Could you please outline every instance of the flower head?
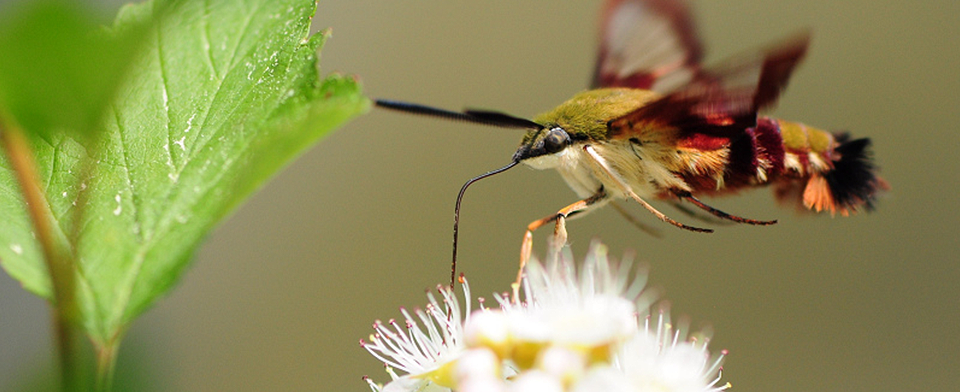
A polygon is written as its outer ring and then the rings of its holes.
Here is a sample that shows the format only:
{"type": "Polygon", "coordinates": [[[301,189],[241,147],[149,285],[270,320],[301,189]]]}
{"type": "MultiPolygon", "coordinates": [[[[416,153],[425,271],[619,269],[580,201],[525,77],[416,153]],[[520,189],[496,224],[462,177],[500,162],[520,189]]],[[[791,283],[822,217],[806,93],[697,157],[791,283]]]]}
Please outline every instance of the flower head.
{"type": "Polygon", "coordinates": [[[403,388],[398,390],[418,390],[430,383],[449,387],[449,365],[461,357],[464,350],[463,339],[463,325],[470,317],[469,285],[464,281],[465,310],[461,310],[460,304],[452,290],[444,286],[438,286],[437,291],[442,295],[442,305],[431,292],[427,294],[428,302],[424,309],[415,309],[412,315],[407,309],[401,308],[404,319],[402,328],[396,320],[391,319],[385,324],[378,320],[373,324],[375,333],[371,334],[368,341],[361,340],[360,345],[376,358],[384,363],[396,386],[416,387],[411,389],[403,388]],[[393,369],[401,370],[406,376],[398,376],[393,369]]]}
{"type": "MultiPolygon", "coordinates": [[[[642,296],[645,279],[643,274],[631,274],[631,262],[615,263],[608,258],[606,247],[594,243],[579,272],[569,252],[561,253],[544,264],[534,260],[528,263],[523,282],[523,300],[513,301],[499,295],[495,296],[501,308],[503,327],[507,344],[512,344],[512,352],[499,351],[504,357],[513,360],[521,369],[536,366],[541,354],[552,348],[560,348],[582,353],[588,363],[608,362],[615,348],[630,338],[638,329],[637,315],[639,303],[644,310],[649,305],[649,296],[642,296]]],[[[473,341],[473,331],[483,334],[483,329],[467,324],[467,342],[473,341]]]]}
{"type": "MultiPolygon", "coordinates": [[[[619,375],[604,374],[604,378],[620,378],[633,391],[667,391],[718,392],[731,387],[728,383],[720,384],[720,365],[727,352],[722,350],[720,356],[712,357],[708,349],[709,338],[705,336],[688,338],[686,335],[687,327],[676,328],[671,324],[669,314],[662,309],[651,326],[651,316],[646,317],[643,330],[622,346],[616,356],[617,360],[614,367],[619,375]]],[[[582,381],[585,386],[590,385],[596,381],[589,376],[582,381]]],[[[594,388],[594,390],[602,391],[606,388],[594,388]]],[[[610,381],[600,381],[601,386],[610,381]]]]}
{"type": "Polygon", "coordinates": [[[404,309],[405,331],[395,322],[375,324],[370,343],[360,342],[368,351],[386,364],[393,381],[382,387],[368,380],[375,392],[436,390],[481,391],[515,390],[598,391],[685,391],[708,392],[726,389],[729,385],[719,385],[719,368],[723,355],[711,360],[705,340],[687,340],[685,328],[674,329],[666,312],[661,311],[653,327],[648,316],[652,297],[644,288],[645,274],[631,274],[631,262],[617,263],[609,260],[605,246],[594,244],[579,271],[567,251],[544,264],[532,259],[526,266],[522,300],[495,294],[499,308],[482,308],[470,314],[469,287],[464,283],[466,311],[461,315],[459,302],[449,290],[441,289],[443,306],[432,296],[425,310],[415,311],[416,318],[404,309]],[[394,372],[394,367],[406,374],[401,376],[394,372]]]}

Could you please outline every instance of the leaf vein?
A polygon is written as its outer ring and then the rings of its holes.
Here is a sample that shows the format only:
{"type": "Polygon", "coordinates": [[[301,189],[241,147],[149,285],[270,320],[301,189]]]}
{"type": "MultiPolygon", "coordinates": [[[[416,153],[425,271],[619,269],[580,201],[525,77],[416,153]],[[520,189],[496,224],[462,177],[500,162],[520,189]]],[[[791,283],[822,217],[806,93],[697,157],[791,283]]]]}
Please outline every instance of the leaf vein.
{"type": "Polygon", "coordinates": [[[201,19],[202,27],[202,33],[201,37],[205,51],[207,64],[210,67],[213,74],[218,80],[222,81],[222,76],[218,74],[213,57],[210,36],[210,26],[209,22],[210,14],[210,7],[209,0],[204,0],[203,5],[204,13],[201,19]]]}
{"type": "Polygon", "coordinates": [[[44,194],[48,193],[54,180],[54,176],[60,165],[60,156],[59,152],[61,151],[60,146],[62,142],[54,146],[53,147],[52,160],[50,169],[45,183],[39,184],[42,185],[46,184],[43,190],[44,194]]]}
{"type": "Polygon", "coordinates": [[[247,34],[254,16],[255,16],[260,9],[263,4],[264,3],[260,3],[248,14],[240,31],[236,45],[231,52],[232,52],[232,55],[230,63],[231,65],[231,69],[236,67],[235,61],[237,57],[237,53],[242,42],[244,38],[247,34]]]}
{"type": "MultiPolygon", "coordinates": [[[[134,283],[141,270],[144,250],[146,242],[147,229],[142,227],[137,234],[140,238],[140,245],[134,260],[135,261],[128,275],[128,281],[118,287],[117,305],[113,313],[113,319],[122,319],[132,294],[134,283]]],[[[134,223],[142,222],[141,213],[138,207],[138,194],[133,183],[129,169],[130,165],[129,152],[127,146],[127,141],[124,136],[126,133],[118,114],[116,117],[117,121],[118,133],[120,141],[119,145],[123,162],[123,169],[125,180],[131,196],[131,205],[133,205],[134,223]]],[[[115,109],[115,113],[119,113],[115,109]]]]}
{"type": "Polygon", "coordinates": [[[158,22],[156,31],[157,43],[157,55],[162,91],[163,111],[166,118],[165,125],[167,137],[166,144],[166,150],[173,165],[176,169],[177,163],[173,160],[172,151],[172,141],[173,139],[169,106],[169,100],[170,96],[168,87],[167,72],[164,59],[163,50],[163,40],[161,35],[159,23],[158,22]]]}
{"type": "MultiPolygon", "coordinates": [[[[134,222],[142,222],[140,214],[141,214],[138,203],[138,196],[130,171],[130,161],[129,152],[127,146],[127,139],[125,136],[126,133],[120,120],[119,115],[116,115],[119,141],[120,141],[119,146],[123,163],[121,167],[126,187],[130,194],[132,208],[133,210],[134,222]]],[[[142,229],[138,234],[142,240],[145,235],[142,229]]],[[[118,195],[121,193],[118,190],[118,195]]]]}

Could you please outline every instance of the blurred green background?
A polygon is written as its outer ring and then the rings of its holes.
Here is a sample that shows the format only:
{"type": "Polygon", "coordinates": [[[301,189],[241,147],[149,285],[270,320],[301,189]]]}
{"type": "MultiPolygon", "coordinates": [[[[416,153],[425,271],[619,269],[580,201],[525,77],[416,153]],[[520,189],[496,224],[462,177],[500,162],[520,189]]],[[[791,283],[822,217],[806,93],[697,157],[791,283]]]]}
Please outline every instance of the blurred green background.
{"type": "MultiPolygon", "coordinates": [[[[595,236],[607,243],[615,256],[632,249],[651,269],[650,281],[672,304],[674,317],[689,316],[695,327],[711,325],[715,332],[711,348],[730,350],[723,376],[738,391],[795,391],[960,390],[960,266],[957,262],[960,180],[960,3],[950,0],[923,1],[693,1],[710,62],[808,27],[815,33],[811,51],[775,110],[776,116],[873,138],[876,159],[894,189],[881,198],[877,212],[844,219],[797,214],[776,204],[767,189],[708,201],[725,211],[759,219],[780,219],[774,227],[719,226],[713,235],[690,234],[658,223],[635,204],[629,209],[664,234],[659,240],[640,232],[608,208],[567,225],[575,254],[582,255],[595,236]]],[[[133,325],[121,353],[119,371],[147,368],[143,390],[182,391],[365,391],[361,374],[387,381],[381,365],[356,344],[370,333],[372,320],[399,317],[398,306],[423,306],[423,292],[448,279],[453,203],[464,180],[507,163],[522,135],[513,131],[444,122],[375,110],[333,134],[276,178],[213,233],[177,289],[133,325]]],[[[586,87],[593,66],[600,1],[404,1],[321,1],[314,26],[335,30],[322,55],[321,69],[359,74],[369,96],[408,100],[455,109],[465,106],[498,109],[526,117],[550,108],[586,87]]],[[[465,196],[461,226],[461,266],[479,296],[506,289],[514,273],[524,225],[576,200],[557,174],[523,168],[480,182],[465,196]]],[[[53,363],[48,306],[3,274],[0,278],[0,390],[15,390],[25,376],[53,363]]],[[[536,233],[536,253],[541,253],[549,232],[536,233]]],[[[668,215],[684,216],[663,205],[668,215]]]]}

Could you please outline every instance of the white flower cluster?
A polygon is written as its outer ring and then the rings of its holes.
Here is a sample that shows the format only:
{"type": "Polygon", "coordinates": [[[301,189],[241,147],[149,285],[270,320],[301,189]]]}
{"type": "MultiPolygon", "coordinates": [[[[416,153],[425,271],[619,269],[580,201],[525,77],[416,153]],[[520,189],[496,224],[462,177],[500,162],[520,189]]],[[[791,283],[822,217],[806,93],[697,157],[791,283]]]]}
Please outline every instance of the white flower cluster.
{"type": "Polygon", "coordinates": [[[442,304],[431,294],[426,308],[411,313],[403,309],[404,326],[394,321],[374,324],[375,333],[360,344],[385,364],[392,379],[384,387],[365,377],[374,392],[413,391],[550,391],[603,392],[632,391],[721,391],[730,387],[728,383],[720,384],[720,366],[725,352],[712,358],[705,339],[687,339],[683,328],[675,329],[664,311],[655,316],[648,315],[652,297],[643,291],[645,274],[630,278],[630,263],[615,264],[610,261],[605,246],[594,244],[578,274],[570,254],[563,254],[545,265],[533,260],[526,267],[522,300],[495,295],[499,308],[483,308],[471,312],[469,286],[464,282],[465,310],[450,289],[440,288],[442,304]]]}

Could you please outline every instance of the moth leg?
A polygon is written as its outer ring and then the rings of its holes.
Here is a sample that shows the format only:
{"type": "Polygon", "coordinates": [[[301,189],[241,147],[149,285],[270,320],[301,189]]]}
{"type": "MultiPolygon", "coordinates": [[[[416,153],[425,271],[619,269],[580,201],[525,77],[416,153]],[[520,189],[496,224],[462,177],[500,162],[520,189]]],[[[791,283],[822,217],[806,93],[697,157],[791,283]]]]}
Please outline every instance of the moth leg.
{"type": "Polygon", "coordinates": [[[605,190],[601,187],[595,194],[587,198],[571,204],[561,209],[556,213],[532,222],[528,225],[522,242],[520,262],[516,280],[511,286],[513,295],[512,302],[519,302],[519,290],[521,283],[525,266],[530,258],[532,253],[533,239],[532,235],[535,230],[551,222],[555,222],[555,226],[554,235],[550,246],[552,251],[558,252],[566,242],[567,234],[565,227],[566,218],[578,213],[584,212],[601,201],[605,200],[607,196],[605,190]]]}
{"type": "Polygon", "coordinates": [[[679,200],[671,200],[669,204],[680,212],[689,217],[703,222],[718,225],[732,225],[734,222],[723,220],[715,216],[706,214],[704,212],[684,204],[679,200]]]}
{"type": "Polygon", "coordinates": [[[613,208],[626,220],[640,230],[654,237],[660,238],[662,236],[660,231],[648,225],[641,222],[621,205],[615,201],[610,203],[613,208]]]}
{"type": "Polygon", "coordinates": [[[701,228],[697,227],[689,226],[671,219],[638,196],[622,178],[609,166],[604,158],[598,154],[592,146],[588,145],[583,147],[588,154],[603,170],[611,179],[615,181],[622,191],[650,212],[655,215],[658,219],[682,229],[696,232],[709,233],[713,233],[712,229],[701,228]]]}
{"type": "Polygon", "coordinates": [[[776,224],[778,220],[765,221],[745,218],[738,216],[729,214],[720,210],[705,204],[695,197],[690,192],[684,191],[679,191],[675,190],[673,193],[681,199],[686,200],[698,207],[719,218],[729,220],[734,222],[755,225],[769,225],[776,224]]]}

